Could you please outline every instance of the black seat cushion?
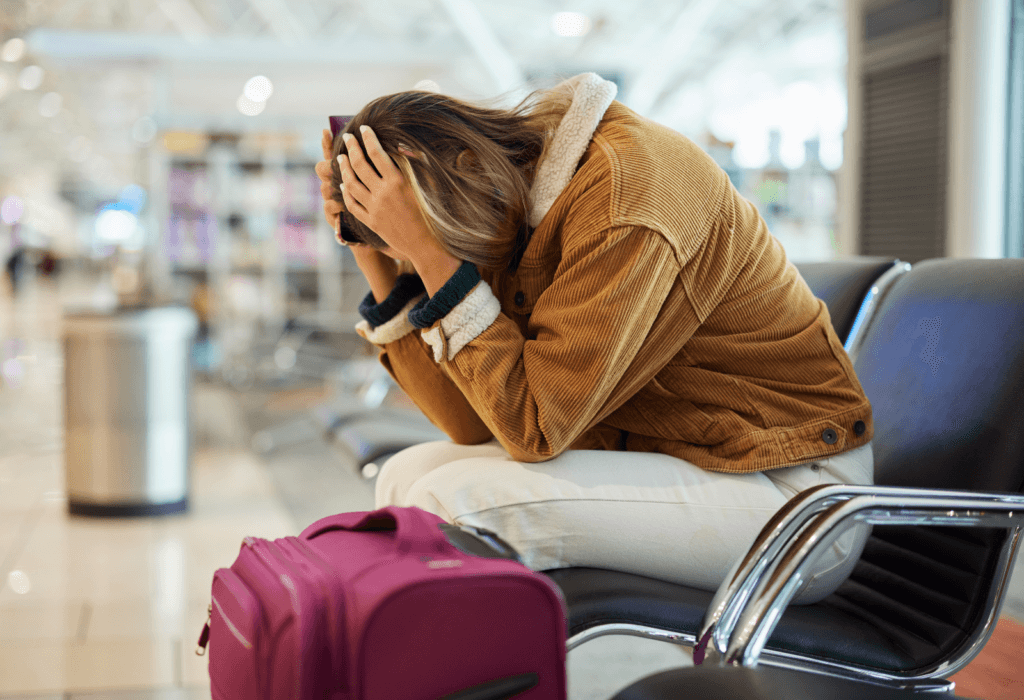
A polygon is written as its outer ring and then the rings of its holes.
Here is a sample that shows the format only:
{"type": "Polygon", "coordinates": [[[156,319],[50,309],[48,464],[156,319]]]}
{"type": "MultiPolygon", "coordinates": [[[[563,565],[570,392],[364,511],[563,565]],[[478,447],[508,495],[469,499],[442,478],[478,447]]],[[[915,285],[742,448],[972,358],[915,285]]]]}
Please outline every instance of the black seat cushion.
{"type": "MultiPolygon", "coordinates": [[[[565,596],[569,611],[569,637],[601,624],[626,623],[646,625],[694,637],[699,630],[703,616],[713,597],[712,593],[622,572],[583,568],[570,568],[543,572],[558,584],[565,596]]],[[[867,666],[883,668],[907,668],[916,666],[914,659],[883,632],[854,613],[829,604],[830,598],[812,606],[795,606],[788,609],[767,646],[828,659],[841,659],[867,666]]]]}
{"type": "MultiPolygon", "coordinates": [[[[615,695],[611,700],[776,700],[907,700],[922,695],[911,690],[902,690],[861,682],[778,668],[760,667],[752,669],[740,667],[704,667],[682,668],[661,672],[637,681],[615,695]]],[[[928,697],[954,698],[952,693],[929,693],[928,697]]]]}
{"type": "Polygon", "coordinates": [[[871,257],[861,257],[847,260],[839,260],[824,262],[796,263],[795,266],[816,297],[825,302],[838,337],[845,342],[853,324],[862,302],[873,284],[888,270],[892,267],[895,261],[891,258],[871,257]]]}

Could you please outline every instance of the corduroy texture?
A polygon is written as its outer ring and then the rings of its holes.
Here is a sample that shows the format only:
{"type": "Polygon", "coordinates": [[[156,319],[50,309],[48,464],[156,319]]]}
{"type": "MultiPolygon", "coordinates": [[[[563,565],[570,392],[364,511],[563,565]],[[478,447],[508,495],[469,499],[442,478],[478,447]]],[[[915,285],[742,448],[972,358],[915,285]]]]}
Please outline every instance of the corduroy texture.
{"type": "Polygon", "coordinates": [[[573,177],[534,232],[517,273],[480,270],[501,307],[493,322],[456,353],[442,352],[440,365],[421,333],[409,333],[385,345],[380,361],[427,416],[458,444],[477,444],[495,437],[516,461],[531,462],[551,459],[567,449],[620,449],[671,454],[710,470],[741,473],[800,464],[865,445],[873,435],[870,406],[832,326],[825,305],[812,295],[753,206],[735,191],[724,172],[688,138],[646,120],[619,103],[611,103],[573,177]],[[852,428],[863,420],[868,429],[857,437],[852,428]]]}
{"type": "Polygon", "coordinates": [[[424,284],[418,275],[407,273],[398,276],[394,287],[385,300],[377,304],[372,292],[368,293],[359,306],[359,311],[363,318],[374,328],[381,326],[389,321],[407,305],[410,300],[424,294],[425,290],[424,284]]]}
{"type": "Polygon", "coordinates": [[[469,262],[463,262],[459,268],[437,292],[433,297],[426,298],[416,305],[409,314],[409,321],[415,327],[421,329],[428,328],[449,314],[482,279],[476,266],[469,262]]]}

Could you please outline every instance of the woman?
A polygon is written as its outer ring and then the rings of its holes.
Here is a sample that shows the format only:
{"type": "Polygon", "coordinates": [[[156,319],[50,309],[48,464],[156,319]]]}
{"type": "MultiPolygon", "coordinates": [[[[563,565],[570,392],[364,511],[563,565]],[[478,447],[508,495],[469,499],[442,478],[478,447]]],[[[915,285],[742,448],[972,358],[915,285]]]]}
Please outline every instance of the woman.
{"type": "MultiPolygon", "coordinates": [[[[714,590],[774,512],[798,491],[822,483],[872,483],[871,409],[822,303],[814,297],[752,205],[737,193],[722,170],[690,140],[639,116],[614,100],[615,85],[585,73],[511,110],[488,110],[433,93],[409,92],[381,98],[364,107],[334,143],[325,131],[325,161],[318,164],[328,219],[348,241],[371,287],[357,332],[381,348],[380,361],[429,418],[452,438],[406,449],[385,463],[376,487],[377,505],[416,505],[453,522],[492,529],[516,546],[532,569],[585,566],[622,570],[714,590]],[[393,259],[402,260],[411,273],[399,275],[393,259]]],[[[865,532],[857,532],[834,546],[799,593],[800,603],[822,598],[842,582],[858,557],[865,532]]]]}

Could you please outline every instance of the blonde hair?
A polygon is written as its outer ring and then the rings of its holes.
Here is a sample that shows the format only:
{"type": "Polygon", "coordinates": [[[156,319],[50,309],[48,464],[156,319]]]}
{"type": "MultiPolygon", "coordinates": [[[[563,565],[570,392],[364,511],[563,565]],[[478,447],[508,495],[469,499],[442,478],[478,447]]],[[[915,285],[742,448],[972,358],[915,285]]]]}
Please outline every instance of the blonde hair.
{"type": "MultiPolygon", "coordinates": [[[[368,104],[344,128],[362,144],[359,126],[370,125],[384,149],[411,184],[429,227],[441,246],[454,256],[490,270],[506,267],[514,273],[529,239],[529,192],[537,164],[544,155],[550,139],[572,101],[572,88],[562,86],[534,92],[514,107],[505,109],[474,104],[433,92],[409,91],[381,97],[368,104]]],[[[387,246],[381,238],[345,211],[341,221],[357,239],[378,249],[387,246]]],[[[333,178],[336,191],[341,182],[336,156],[347,151],[340,132],[333,142],[333,178]]],[[[334,197],[341,203],[340,191],[334,197]]]]}

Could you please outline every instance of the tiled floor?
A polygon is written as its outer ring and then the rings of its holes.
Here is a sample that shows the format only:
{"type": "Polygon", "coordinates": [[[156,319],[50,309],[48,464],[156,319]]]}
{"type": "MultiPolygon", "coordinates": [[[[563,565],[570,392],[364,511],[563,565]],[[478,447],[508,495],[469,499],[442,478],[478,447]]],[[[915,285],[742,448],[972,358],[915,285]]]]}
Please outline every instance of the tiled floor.
{"type": "MultiPolygon", "coordinates": [[[[66,515],[62,445],[62,364],[59,340],[61,303],[92,293],[88,285],[70,279],[59,289],[38,284],[25,288],[16,301],[0,294],[0,361],[7,381],[0,383],[0,698],[106,698],[130,700],[202,700],[210,697],[205,658],[194,655],[195,642],[206,616],[212,573],[233,561],[243,536],[277,537],[294,534],[313,520],[331,513],[372,508],[372,485],[358,476],[350,458],[315,439],[257,456],[249,447],[254,429],[301,418],[302,400],[265,401],[259,394],[240,395],[215,385],[197,385],[194,398],[196,446],[192,470],[191,510],[188,514],[148,519],[91,519],[66,515]]],[[[602,700],[636,679],[658,670],[689,664],[687,651],[662,643],[626,637],[605,637],[589,643],[569,655],[570,697],[574,700],[602,700]]],[[[1017,575],[1006,611],[1024,618],[1023,577],[1017,575]]]]}

